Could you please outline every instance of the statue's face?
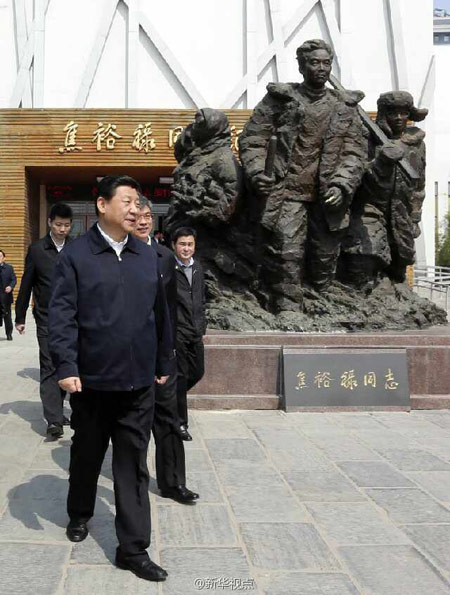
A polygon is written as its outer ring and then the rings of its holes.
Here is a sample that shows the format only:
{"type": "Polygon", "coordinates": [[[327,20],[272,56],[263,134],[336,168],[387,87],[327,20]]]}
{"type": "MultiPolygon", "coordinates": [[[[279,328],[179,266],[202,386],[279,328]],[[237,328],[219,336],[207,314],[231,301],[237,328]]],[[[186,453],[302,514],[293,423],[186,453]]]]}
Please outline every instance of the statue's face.
{"type": "Polygon", "coordinates": [[[307,56],[304,64],[299,66],[299,69],[304,78],[305,83],[309,86],[319,88],[324,86],[330,75],[332,66],[332,59],[329,53],[323,49],[319,49],[307,54],[307,56]]]}
{"type": "Polygon", "coordinates": [[[192,138],[195,143],[200,144],[209,137],[210,133],[208,129],[207,123],[202,110],[199,110],[195,115],[194,122],[192,126],[191,133],[192,138]]]}
{"type": "Polygon", "coordinates": [[[399,136],[403,133],[406,128],[408,120],[409,114],[409,109],[404,106],[392,106],[386,110],[386,120],[394,135],[395,136],[399,136]]]}

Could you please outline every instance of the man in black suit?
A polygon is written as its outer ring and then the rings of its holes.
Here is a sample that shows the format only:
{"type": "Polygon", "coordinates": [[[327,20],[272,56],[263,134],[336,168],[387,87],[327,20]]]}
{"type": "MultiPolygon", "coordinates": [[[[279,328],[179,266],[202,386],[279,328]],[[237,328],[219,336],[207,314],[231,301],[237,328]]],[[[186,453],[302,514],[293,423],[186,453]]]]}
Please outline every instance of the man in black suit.
{"type": "Polygon", "coordinates": [[[203,271],[199,262],[193,258],[195,253],[196,241],[196,231],[190,227],[180,227],[175,232],[172,238],[176,261],[177,281],[177,338],[176,342],[177,360],[177,395],[181,434],[184,440],[193,440],[188,430],[188,419],[187,392],[196,385],[204,375],[204,352],[203,337],[206,332],[205,299],[205,287],[203,271]]]}
{"type": "MultiPolygon", "coordinates": [[[[171,498],[185,504],[194,503],[200,496],[186,487],[185,455],[183,442],[180,433],[180,425],[177,407],[177,378],[176,359],[172,359],[170,374],[166,384],[155,384],[155,414],[152,428],[156,447],[156,473],[158,486],[163,497],[171,498]]],[[[140,210],[137,216],[136,225],[133,235],[140,240],[151,246],[157,253],[171,319],[173,344],[176,344],[177,306],[176,263],[173,252],[166,247],[156,242],[150,236],[153,226],[152,205],[144,196],[140,195],[140,210]]]]}
{"type": "Polygon", "coordinates": [[[26,315],[32,293],[34,302],[33,313],[36,323],[36,331],[39,348],[40,374],[40,396],[43,406],[44,417],[47,422],[47,436],[54,441],[63,435],[63,425],[67,425],[70,421],[63,416],[63,404],[66,393],[59,388],[53,363],[49,353],[48,342],[48,308],[55,265],[58,255],[70,241],[69,234],[71,229],[73,216],[71,207],[63,203],[57,203],[51,207],[48,220],[49,232],[46,236],[33,243],[29,247],[25,262],[25,267],[15,309],[15,322],[16,328],[20,334],[24,334],[26,315]]]}
{"type": "Polygon", "coordinates": [[[11,315],[11,308],[13,301],[13,291],[17,281],[13,266],[5,262],[6,254],[3,250],[0,250],[0,321],[4,320],[6,336],[8,341],[12,340],[13,325],[11,315]]]}
{"type": "Polygon", "coordinates": [[[97,483],[106,451],[111,439],[116,513],[116,531],[119,543],[115,560],[116,566],[133,572],[141,578],[154,581],[165,580],[168,573],[150,560],[146,550],[150,544],[150,509],[148,486],[147,452],[154,412],[154,381],[165,383],[173,354],[170,320],[156,253],[150,247],[132,237],[139,205],[139,183],[127,176],[107,176],[99,182],[96,204],[98,222],[84,235],[73,241],[61,255],[56,266],[54,287],[49,309],[49,344],[61,388],[71,393],[71,425],[74,430],[72,441],[67,509],[70,520],[66,533],[69,540],[79,543],[88,535],[87,523],[94,513],[97,483]]]}

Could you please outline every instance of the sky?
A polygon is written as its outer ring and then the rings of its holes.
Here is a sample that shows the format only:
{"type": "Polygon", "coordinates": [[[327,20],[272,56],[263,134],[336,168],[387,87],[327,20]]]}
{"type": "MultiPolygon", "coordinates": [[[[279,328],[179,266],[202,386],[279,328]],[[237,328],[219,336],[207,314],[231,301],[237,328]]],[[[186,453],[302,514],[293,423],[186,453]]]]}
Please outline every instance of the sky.
{"type": "Polygon", "coordinates": [[[445,9],[450,12],[450,0],[434,0],[434,8],[440,8],[445,9]]]}

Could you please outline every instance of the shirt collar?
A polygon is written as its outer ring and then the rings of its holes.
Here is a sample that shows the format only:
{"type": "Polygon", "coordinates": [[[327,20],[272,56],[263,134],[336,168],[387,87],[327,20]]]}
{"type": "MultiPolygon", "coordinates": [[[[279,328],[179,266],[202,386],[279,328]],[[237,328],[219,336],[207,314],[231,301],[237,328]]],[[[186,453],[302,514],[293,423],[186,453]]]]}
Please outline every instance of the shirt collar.
{"type": "Polygon", "coordinates": [[[100,233],[110,246],[114,248],[119,248],[122,250],[127,243],[128,241],[128,233],[125,238],[125,239],[119,242],[110,237],[101,227],[97,221],[97,226],[100,233]]]}
{"type": "Polygon", "coordinates": [[[64,241],[62,243],[58,244],[53,236],[52,232],[50,230],[49,234],[52,241],[56,248],[60,250],[64,247],[66,241],[64,238],[64,241]]]}
{"type": "Polygon", "coordinates": [[[194,260],[192,256],[187,264],[185,264],[175,256],[175,258],[180,267],[185,268],[192,267],[194,262],[194,260]]]}
{"type": "Polygon", "coordinates": [[[106,234],[97,221],[97,227],[100,233],[105,240],[114,251],[116,254],[119,260],[121,260],[121,254],[124,248],[128,241],[128,233],[123,241],[116,241],[107,234],[106,234]]]}

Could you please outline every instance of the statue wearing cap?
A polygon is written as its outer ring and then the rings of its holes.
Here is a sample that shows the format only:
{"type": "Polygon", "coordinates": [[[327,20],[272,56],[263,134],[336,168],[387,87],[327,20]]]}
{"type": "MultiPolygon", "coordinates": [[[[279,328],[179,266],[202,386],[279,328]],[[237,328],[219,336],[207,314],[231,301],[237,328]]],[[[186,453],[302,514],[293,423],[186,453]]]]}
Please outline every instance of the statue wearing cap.
{"type": "Polygon", "coordinates": [[[416,126],[408,126],[408,120],[416,122],[424,120],[429,110],[416,108],[410,93],[406,91],[395,91],[381,94],[377,102],[378,110],[376,122],[390,140],[379,148],[372,140],[369,145],[370,163],[353,201],[350,224],[347,235],[343,243],[340,266],[340,276],[342,280],[360,286],[386,275],[394,282],[401,282],[405,280],[406,267],[415,261],[414,239],[419,236],[422,205],[425,195],[425,132],[416,126]],[[402,158],[406,158],[418,176],[413,181],[397,164],[402,158]]]}

